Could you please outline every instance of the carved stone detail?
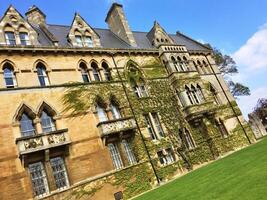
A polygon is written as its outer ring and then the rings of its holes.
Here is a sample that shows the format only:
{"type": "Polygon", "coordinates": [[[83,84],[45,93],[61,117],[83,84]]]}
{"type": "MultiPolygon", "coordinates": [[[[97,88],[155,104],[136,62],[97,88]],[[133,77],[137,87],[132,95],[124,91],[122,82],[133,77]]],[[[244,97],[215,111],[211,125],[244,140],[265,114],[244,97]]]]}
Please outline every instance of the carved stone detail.
{"type": "Polygon", "coordinates": [[[125,119],[121,119],[114,121],[110,121],[102,123],[101,122],[98,126],[101,136],[105,136],[110,134],[115,133],[121,132],[127,130],[134,129],[136,128],[136,124],[134,119],[132,118],[123,118],[125,119]]]}

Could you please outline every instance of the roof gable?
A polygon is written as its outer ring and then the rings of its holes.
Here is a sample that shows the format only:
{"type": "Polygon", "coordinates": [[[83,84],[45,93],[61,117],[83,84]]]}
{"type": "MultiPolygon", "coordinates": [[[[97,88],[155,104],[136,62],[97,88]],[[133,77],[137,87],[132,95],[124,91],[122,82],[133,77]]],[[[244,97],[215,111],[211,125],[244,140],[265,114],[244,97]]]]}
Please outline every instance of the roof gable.
{"type": "Polygon", "coordinates": [[[76,45],[75,36],[77,33],[81,35],[82,36],[88,35],[89,36],[92,38],[94,45],[95,46],[101,46],[100,41],[100,37],[96,31],[77,13],[75,13],[74,20],[73,18],[72,24],[69,30],[68,36],[67,36],[69,40],[72,44],[76,45]]]}
{"type": "Polygon", "coordinates": [[[0,31],[0,44],[5,44],[4,33],[4,32],[6,28],[10,31],[17,33],[22,31],[28,33],[31,39],[31,44],[35,44],[33,45],[39,44],[37,39],[38,35],[34,28],[29,24],[27,20],[25,20],[23,16],[11,5],[10,5],[4,14],[0,21],[0,30],[4,30],[2,31],[0,31]]]}
{"type": "Polygon", "coordinates": [[[159,46],[157,45],[165,43],[169,43],[173,44],[174,43],[172,39],[167,33],[160,25],[157,21],[155,21],[153,26],[151,30],[148,32],[147,36],[151,43],[152,44],[155,46],[159,46]]]}

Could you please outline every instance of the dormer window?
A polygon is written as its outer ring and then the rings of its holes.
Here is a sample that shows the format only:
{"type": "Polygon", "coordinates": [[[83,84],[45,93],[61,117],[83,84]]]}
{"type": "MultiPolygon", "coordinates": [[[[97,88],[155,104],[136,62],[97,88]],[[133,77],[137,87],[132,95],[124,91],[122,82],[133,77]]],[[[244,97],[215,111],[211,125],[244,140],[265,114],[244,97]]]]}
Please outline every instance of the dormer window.
{"type": "Polygon", "coordinates": [[[86,33],[79,32],[81,31],[76,30],[74,34],[75,36],[75,38],[76,46],[81,47],[93,47],[93,40],[91,34],[87,31],[84,32],[86,33]]]}
{"type": "Polygon", "coordinates": [[[79,47],[83,47],[82,37],[80,35],[76,35],[75,37],[77,46],[79,47]]]}
{"type": "Polygon", "coordinates": [[[84,39],[85,46],[89,47],[93,47],[93,42],[91,36],[85,36],[84,39]]]}
{"type": "Polygon", "coordinates": [[[28,33],[24,32],[20,32],[19,34],[20,40],[21,45],[26,46],[26,45],[30,45],[30,43],[28,33]]]}
{"type": "Polygon", "coordinates": [[[12,46],[16,45],[16,41],[14,32],[5,32],[5,34],[6,44],[12,46]]]}

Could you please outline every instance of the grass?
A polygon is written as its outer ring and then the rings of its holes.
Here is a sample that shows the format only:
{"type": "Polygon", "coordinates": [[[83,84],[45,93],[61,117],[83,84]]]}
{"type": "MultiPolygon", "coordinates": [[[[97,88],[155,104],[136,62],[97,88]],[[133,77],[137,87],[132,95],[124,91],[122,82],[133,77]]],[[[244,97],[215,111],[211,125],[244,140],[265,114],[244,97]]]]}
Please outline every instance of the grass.
{"type": "Polygon", "coordinates": [[[267,137],[260,142],[232,154],[224,158],[207,165],[192,172],[145,194],[134,199],[135,200],[211,200],[256,200],[267,199],[267,137]]]}

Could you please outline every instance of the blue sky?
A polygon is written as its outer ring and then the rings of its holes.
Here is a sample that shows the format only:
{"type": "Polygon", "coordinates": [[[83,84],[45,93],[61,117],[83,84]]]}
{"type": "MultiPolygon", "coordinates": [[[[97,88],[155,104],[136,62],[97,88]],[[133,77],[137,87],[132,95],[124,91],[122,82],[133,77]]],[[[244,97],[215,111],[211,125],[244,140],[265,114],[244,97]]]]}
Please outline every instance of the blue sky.
{"type": "MultiPolygon", "coordinates": [[[[130,25],[133,30],[148,31],[152,26],[155,19],[170,33],[174,33],[178,30],[200,41],[209,43],[226,53],[232,55],[238,64],[240,73],[234,79],[251,87],[252,95],[248,97],[241,97],[238,101],[244,114],[250,112],[256,103],[258,98],[263,97],[267,98],[267,18],[267,0],[204,0],[200,1],[196,0],[118,0],[117,2],[122,3],[130,25]]],[[[37,5],[47,16],[47,22],[53,24],[58,24],[69,25],[72,21],[75,11],[79,12],[88,23],[94,27],[107,27],[104,21],[107,12],[113,0],[46,0],[0,0],[0,15],[2,16],[6,9],[11,4],[20,12],[24,14],[31,5],[37,5]]]]}

